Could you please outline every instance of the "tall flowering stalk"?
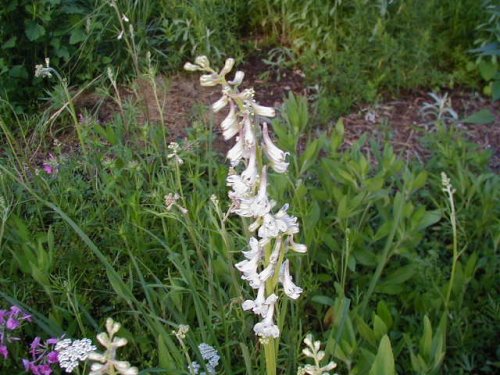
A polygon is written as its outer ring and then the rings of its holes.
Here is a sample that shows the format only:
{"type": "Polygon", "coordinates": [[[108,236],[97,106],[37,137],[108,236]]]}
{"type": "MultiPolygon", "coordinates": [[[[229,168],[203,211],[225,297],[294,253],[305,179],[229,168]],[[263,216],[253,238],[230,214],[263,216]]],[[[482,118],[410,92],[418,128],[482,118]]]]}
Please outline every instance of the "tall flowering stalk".
{"type": "Polygon", "coordinates": [[[236,71],[233,80],[227,80],[226,76],[233,68],[235,61],[231,58],[227,59],[223,68],[218,72],[212,68],[206,56],[198,56],[194,63],[185,63],[185,70],[203,72],[200,78],[201,86],[221,86],[222,96],[211,107],[214,112],[218,112],[224,108],[229,107],[227,115],[220,125],[224,139],[228,141],[235,138],[235,145],[226,153],[231,165],[226,185],[230,188],[229,197],[232,203],[229,211],[245,218],[251,218],[253,222],[248,229],[253,235],[249,240],[249,249],[242,252],[245,259],[234,265],[241,273],[241,278],[247,281],[256,294],[255,300],[245,300],[242,305],[244,310],[251,311],[262,319],[254,325],[254,331],[264,345],[265,351],[267,374],[276,374],[276,349],[280,332],[274,318],[280,288],[289,298],[297,299],[303,290],[294,284],[290,272],[289,260],[284,257],[289,250],[305,254],[307,247],[294,241],[294,235],[300,232],[296,217],[290,216],[287,212],[289,205],[285,203],[279,210],[275,210],[276,202],[269,197],[267,191],[269,170],[273,170],[277,173],[286,173],[289,164],[286,160],[288,153],[278,148],[272,141],[266,119],[276,116],[274,108],[258,105],[254,99],[255,91],[251,89],[239,89],[244,77],[243,71],[236,71]]]}

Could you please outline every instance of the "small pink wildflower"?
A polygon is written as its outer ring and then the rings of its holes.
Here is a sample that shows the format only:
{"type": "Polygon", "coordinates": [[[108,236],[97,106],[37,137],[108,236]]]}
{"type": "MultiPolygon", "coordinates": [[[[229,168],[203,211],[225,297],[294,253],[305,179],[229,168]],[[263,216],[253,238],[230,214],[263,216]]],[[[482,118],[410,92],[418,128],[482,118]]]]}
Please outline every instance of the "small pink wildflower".
{"type": "Polygon", "coordinates": [[[57,159],[53,154],[49,153],[49,159],[43,162],[42,166],[44,171],[48,174],[53,175],[53,174],[57,174],[58,170],[58,163],[57,159]]]}

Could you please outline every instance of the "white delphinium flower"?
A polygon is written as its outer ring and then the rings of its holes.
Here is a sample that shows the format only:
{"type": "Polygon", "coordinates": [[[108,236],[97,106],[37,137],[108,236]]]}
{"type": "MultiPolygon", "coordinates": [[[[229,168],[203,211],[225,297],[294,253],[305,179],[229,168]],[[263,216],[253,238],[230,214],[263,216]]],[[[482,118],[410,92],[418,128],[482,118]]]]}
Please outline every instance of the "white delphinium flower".
{"type": "Polygon", "coordinates": [[[109,375],[118,373],[122,375],[137,375],[139,371],[136,367],[131,367],[130,363],[126,361],[121,361],[116,359],[116,352],[118,348],[126,345],[128,341],[124,338],[116,337],[115,335],[119,330],[121,326],[120,323],[115,322],[109,317],[106,322],[106,328],[107,332],[103,332],[97,335],[97,339],[106,350],[103,354],[95,352],[91,352],[88,356],[89,360],[93,361],[89,375],[102,375],[107,374],[109,375]]]}
{"type": "Polygon", "coordinates": [[[292,282],[289,261],[283,259],[289,249],[303,254],[308,248],[304,245],[295,243],[292,237],[300,231],[297,218],[288,214],[288,203],[276,213],[272,212],[275,202],[268,197],[267,187],[269,167],[278,173],[286,173],[289,164],[286,160],[288,153],[278,148],[271,140],[267,123],[260,121],[264,118],[270,118],[276,115],[274,108],[261,105],[255,101],[255,91],[251,88],[239,90],[245,74],[238,70],[232,80],[227,81],[225,77],[234,66],[234,59],[228,59],[220,73],[211,68],[208,59],[203,55],[196,59],[194,64],[186,63],[185,70],[204,72],[200,78],[200,85],[205,86],[222,85],[222,96],[210,107],[215,113],[229,105],[229,110],[221,125],[222,133],[225,140],[235,139],[235,143],[226,154],[231,166],[226,182],[231,190],[228,194],[232,202],[229,212],[245,217],[255,219],[248,229],[256,235],[249,240],[249,250],[243,252],[245,259],[234,265],[241,273],[241,278],[247,281],[252,288],[258,290],[255,300],[245,300],[242,306],[244,310],[251,311],[264,319],[254,326],[254,333],[266,342],[280,336],[279,327],[272,321],[278,298],[276,293],[279,281],[283,286],[284,293],[293,299],[297,299],[303,290],[292,282]],[[263,162],[261,154],[265,154],[268,165],[263,162]]]}
{"type": "Polygon", "coordinates": [[[241,130],[240,132],[240,136],[236,137],[236,142],[232,148],[227,152],[227,160],[228,158],[232,167],[233,167],[237,166],[240,162],[242,158],[246,156],[244,145],[244,139],[241,135],[241,130]]]}
{"type": "Polygon", "coordinates": [[[54,349],[58,354],[59,366],[64,369],[66,373],[71,373],[79,364],[79,362],[85,361],[88,357],[90,353],[96,350],[96,346],[92,344],[92,340],[85,338],[84,339],[71,341],[71,339],[66,339],[58,341],[54,349]]]}
{"type": "Polygon", "coordinates": [[[241,127],[237,117],[236,108],[237,107],[231,100],[230,105],[230,109],[228,114],[221,124],[221,128],[223,132],[223,137],[226,141],[230,139],[239,133],[241,127]]]}
{"type": "Polygon", "coordinates": [[[287,241],[288,243],[288,247],[289,249],[298,253],[306,253],[307,251],[307,246],[303,244],[295,243],[293,239],[293,237],[289,237],[287,241]]]}
{"type": "Polygon", "coordinates": [[[254,329],[255,334],[263,338],[279,338],[280,332],[278,326],[274,324],[273,319],[274,312],[276,301],[277,303],[278,298],[275,294],[271,294],[265,301],[265,305],[267,305],[267,311],[264,317],[263,321],[259,322],[260,323],[255,324],[254,329]]]}
{"type": "Polygon", "coordinates": [[[289,163],[286,162],[286,157],[289,153],[283,151],[276,146],[275,146],[270,137],[268,131],[267,123],[265,121],[262,126],[262,130],[264,146],[263,148],[266,155],[270,161],[273,168],[277,173],[284,173],[287,171],[289,163]]]}
{"type": "Polygon", "coordinates": [[[272,207],[272,203],[269,199],[267,195],[267,176],[266,167],[263,167],[260,180],[259,189],[258,193],[252,197],[241,197],[234,199],[237,201],[237,205],[232,211],[242,217],[262,217],[270,211],[272,207]]]}
{"type": "Polygon", "coordinates": [[[228,81],[229,84],[235,86],[239,86],[243,81],[245,74],[244,72],[240,71],[236,71],[234,79],[230,81],[228,81]]]}
{"type": "Polygon", "coordinates": [[[242,274],[241,278],[249,281],[250,285],[254,288],[258,288],[260,285],[260,281],[259,276],[257,270],[259,266],[261,258],[260,254],[257,254],[250,259],[246,259],[236,264],[235,266],[242,274]]]}
{"type": "Polygon", "coordinates": [[[289,260],[287,259],[282,264],[279,277],[279,281],[282,283],[285,294],[289,297],[293,299],[297,299],[303,291],[300,287],[296,286],[293,282],[289,270],[289,260]]]}
{"type": "Polygon", "coordinates": [[[247,300],[243,302],[242,307],[244,311],[252,310],[256,315],[260,315],[265,318],[269,306],[265,304],[266,300],[265,293],[265,284],[261,283],[259,287],[257,296],[255,300],[247,300]]]}
{"type": "Polygon", "coordinates": [[[250,198],[253,192],[256,187],[257,182],[259,178],[256,161],[256,157],[254,153],[250,156],[247,167],[239,176],[232,168],[230,171],[226,180],[227,181],[227,185],[233,189],[228,194],[233,201],[238,202],[242,198],[250,198]]]}
{"type": "Polygon", "coordinates": [[[329,375],[329,372],[337,367],[336,363],[332,361],[325,366],[321,366],[320,363],[325,357],[325,352],[319,349],[321,345],[320,341],[314,341],[313,343],[313,338],[311,334],[308,334],[304,340],[306,346],[303,350],[303,354],[307,357],[312,358],[316,364],[312,365],[308,364],[303,367],[299,367],[297,375],[329,375]]]}

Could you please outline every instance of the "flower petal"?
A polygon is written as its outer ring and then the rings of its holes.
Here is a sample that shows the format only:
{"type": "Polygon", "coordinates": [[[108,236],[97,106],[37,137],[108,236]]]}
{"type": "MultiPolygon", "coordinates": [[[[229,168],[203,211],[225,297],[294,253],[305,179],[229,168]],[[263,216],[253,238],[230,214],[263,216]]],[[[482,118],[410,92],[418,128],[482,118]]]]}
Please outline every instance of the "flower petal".
{"type": "Polygon", "coordinates": [[[200,66],[193,64],[189,62],[186,62],[184,65],[184,70],[191,71],[197,71],[201,70],[200,67],[200,66]]]}
{"type": "Polygon", "coordinates": [[[237,120],[236,109],[236,105],[230,100],[230,109],[228,114],[221,124],[221,128],[223,132],[223,136],[226,141],[230,139],[239,132],[241,127],[237,120]]]}
{"type": "Polygon", "coordinates": [[[228,58],[227,60],[226,58],[225,64],[223,68],[219,74],[220,76],[224,76],[229,73],[232,69],[234,65],[235,61],[233,58],[228,58]]]}
{"type": "Polygon", "coordinates": [[[289,261],[288,259],[283,262],[280,273],[279,279],[283,286],[284,291],[287,296],[293,299],[297,299],[303,291],[300,287],[296,286],[293,282],[289,270],[289,261]]]}
{"type": "Polygon", "coordinates": [[[257,115],[265,117],[275,117],[276,113],[275,114],[275,109],[271,107],[262,106],[253,101],[249,102],[253,108],[254,114],[257,115]]]}
{"type": "Polygon", "coordinates": [[[200,76],[200,84],[201,86],[210,87],[215,86],[220,83],[220,78],[216,73],[213,73],[209,74],[205,74],[200,76]]]}
{"type": "Polygon", "coordinates": [[[200,67],[204,69],[208,69],[210,66],[210,64],[208,58],[205,56],[204,55],[196,57],[195,62],[195,64],[199,65],[200,67]]]}
{"type": "Polygon", "coordinates": [[[245,75],[244,72],[240,71],[236,71],[234,79],[230,81],[228,81],[228,83],[235,86],[239,86],[242,82],[244,78],[245,75]]]}
{"type": "Polygon", "coordinates": [[[229,101],[229,98],[225,95],[224,94],[221,98],[214,103],[213,103],[211,107],[213,112],[217,113],[227,105],[229,101]]]}

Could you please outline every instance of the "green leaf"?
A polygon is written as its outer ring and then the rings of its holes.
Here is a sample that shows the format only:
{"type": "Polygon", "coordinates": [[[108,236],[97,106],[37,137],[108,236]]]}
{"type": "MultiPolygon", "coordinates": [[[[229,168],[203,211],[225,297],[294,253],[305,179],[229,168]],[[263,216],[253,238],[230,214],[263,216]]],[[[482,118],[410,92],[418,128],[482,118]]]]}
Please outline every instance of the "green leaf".
{"type": "Polygon", "coordinates": [[[308,168],[314,164],[318,156],[321,149],[322,141],[321,139],[316,139],[310,143],[306,148],[303,154],[300,158],[301,164],[299,175],[301,175],[306,172],[308,168]]]}
{"type": "Polygon", "coordinates": [[[330,151],[334,153],[343,143],[344,141],[344,132],[345,134],[344,126],[342,118],[340,118],[336,124],[335,128],[333,132],[330,141],[330,151]]]}
{"type": "Polygon", "coordinates": [[[7,49],[15,47],[17,39],[17,37],[16,36],[12,36],[11,38],[4,43],[3,42],[2,49],[7,49]]]}
{"type": "Polygon", "coordinates": [[[477,268],[476,267],[478,259],[478,254],[477,252],[473,252],[466,262],[465,271],[464,269],[465,276],[468,280],[472,279],[477,268]]]}
{"type": "Polygon", "coordinates": [[[430,361],[432,354],[432,329],[431,322],[426,314],[424,317],[424,324],[423,333],[419,345],[420,355],[428,362],[430,361]]]}
{"type": "Polygon", "coordinates": [[[432,352],[434,359],[433,370],[439,369],[444,358],[446,350],[446,342],[447,320],[447,314],[445,311],[442,315],[441,319],[432,342],[432,352]]]}
{"type": "Polygon", "coordinates": [[[159,366],[163,368],[164,369],[173,369],[173,359],[169,352],[168,347],[168,345],[166,344],[162,335],[159,335],[157,340],[158,344],[158,352],[159,366]]]}
{"type": "Polygon", "coordinates": [[[77,29],[73,29],[70,36],[70,44],[73,45],[77,44],[83,41],[87,38],[87,34],[85,32],[83,28],[75,28],[77,29]]]}
{"type": "Polygon", "coordinates": [[[28,77],[28,73],[25,66],[21,65],[15,65],[10,69],[9,74],[11,77],[16,78],[27,79],[28,77]]]}
{"type": "Polygon", "coordinates": [[[399,268],[384,278],[380,283],[380,285],[400,284],[405,282],[414,276],[417,270],[415,264],[410,264],[399,268]]]}
{"type": "Polygon", "coordinates": [[[388,336],[386,335],[381,339],[375,360],[370,370],[369,375],[396,375],[395,369],[394,358],[390,341],[388,336]]]}
{"type": "Polygon", "coordinates": [[[463,120],[464,123],[467,123],[479,125],[488,124],[494,122],[496,118],[494,114],[488,109],[483,109],[479,111],[474,113],[463,120]]]}
{"type": "Polygon", "coordinates": [[[26,22],[25,29],[25,33],[27,37],[30,41],[34,41],[45,35],[46,32],[44,27],[36,22],[31,20],[31,21],[26,22]]]}
{"type": "Polygon", "coordinates": [[[418,226],[417,225],[417,230],[422,230],[438,222],[441,218],[441,212],[438,210],[434,210],[432,211],[427,211],[420,220],[418,226]]]}
{"type": "Polygon", "coordinates": [[[388,329],[390,329],[391,328],[393,324],[393,320],[392,315],[388,307],[384,301],[380,301],[377,305],[377,314],[384,322],[388,329]]]}
{"type": "Polygon", "coordinates": [[[327,296],[319,295],[315,295],[317,296],[313,296],[311,300],[314,302],[325,305],[329,306],[333,306],[334,304],[334,300],[331,298],[327,296]]]}
{"type": "Polygon", "coordinates": [[[56,56],[61,58],[65,60],[65,61],[69,60],[70,56],[70,54],[66,46],[62,46],[62,47],[56,50],[56,56]]]}
{"type": "Polygon", "coordinates": [[[374,347],[376,347],[376,338],[374,333],[372,330],[360,316],[356,321],[356,326],[361,337],[365,339],[368,343],[374,347]]]}
{"type": "Polygon", "coordinates": [[[374,329],[374,333],[377,340],[386,335],[388,330],[387,327],[384,322],[379,316],[375,315],[373,321],[374,329]]]}
{"type": "Polygon", "coordinates": [[[499,100],[500,98],[500,80],[494,80],[496,81],[492,82],[492,100],[495,101],[499,100]]]}
{"type": "Polygon", "coordinates": [[[489,60],[483,60],[479,62],[478,67],[479,72],[482,78],[486,81],[490,81],[495,75],[497,71],[497,67],[495,63],[489,60]]]}

